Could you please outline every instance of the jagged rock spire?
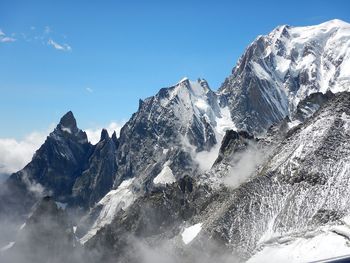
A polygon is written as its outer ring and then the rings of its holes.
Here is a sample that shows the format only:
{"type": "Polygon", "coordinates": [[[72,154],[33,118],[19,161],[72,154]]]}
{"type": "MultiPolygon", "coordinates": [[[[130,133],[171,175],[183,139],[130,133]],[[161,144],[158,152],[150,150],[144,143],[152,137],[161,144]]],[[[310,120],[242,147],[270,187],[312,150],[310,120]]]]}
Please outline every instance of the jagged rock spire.
{"type": "Polygon", "coordinates": [[[67,128],[73,129],[77,129],[77,125],[76,120],[72,112],[73,111],[68,111],[60,120],[59,125],[67,128]]]}
{"type": "Polygon", "coordinates": [[[100,139],[100,141],[105,141],[103,140],[109,139],[109,135],[107,130],[106,129],[102,129],[100,139]]]}

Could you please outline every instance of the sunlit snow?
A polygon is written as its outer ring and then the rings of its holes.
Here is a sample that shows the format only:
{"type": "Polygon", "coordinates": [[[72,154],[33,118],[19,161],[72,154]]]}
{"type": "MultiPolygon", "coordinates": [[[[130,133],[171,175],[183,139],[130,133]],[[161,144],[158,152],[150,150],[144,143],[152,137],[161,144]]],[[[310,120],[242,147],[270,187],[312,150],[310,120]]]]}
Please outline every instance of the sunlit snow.
{"type": "Polygon", "coordinates": [[[186,245],[188,244],[198,235],[202,228],[202,223],[198,223],[194,225],[186,228],[185,229],[181,235],[182,235],[182,239],[183,241],[186,245]]]}
{"type": "Polygon", "coordinates": [[[154,184],[170,184],[176,181],[176,180],[174,176],[170,167],[168,166],[169,162],[166,162],[162,170],[153,180],[154,184]]]}

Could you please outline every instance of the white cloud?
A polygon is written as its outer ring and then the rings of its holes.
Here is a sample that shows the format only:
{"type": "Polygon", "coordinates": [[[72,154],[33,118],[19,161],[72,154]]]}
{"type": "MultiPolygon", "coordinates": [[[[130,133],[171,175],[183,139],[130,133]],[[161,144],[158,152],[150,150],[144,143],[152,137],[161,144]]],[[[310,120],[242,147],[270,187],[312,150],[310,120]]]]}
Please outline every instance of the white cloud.
{"type": "Polygon", "coordinates": [[[8,42],[12,42],[16,41],[16,39],[12,37],[7,36],[0,28],[0,42],[4,43],[8,42]]]}
{"type": "Polygon", "coordinates": [[[17,140],[13,138],[0,138],[0,173],[6,174],[15,172],[23,168],[31,159],[36,150],[38,149],[45,140],[50,131],[54,129],[52,124],[47,131],[39,132],[33,132],[28,135],[22,140],[17,140]]]}
{"type": "MultiPolygon", "coordinates": [[[[86,129],[85,131],[87,134],[89,141],[93,144],[97,144],[95,143],[99,142],[101,133],[103,127],[96,127],[98,128],[92,129],[86,129]]],[[[120,123],[115,122],[111,122],[107,127],[104,127],[108,132],[110,137],[115,130],[117,135],[118,137],[122,127],[124,124],[124,122],[118,122],[120,123]]]]}
{"type": "Polygon", "coordinates": [[[72,50],[71,46],[70,46],[67,44],[60,44],[51,39],[48,40],[48,45],[50,45],[54,47],[55,49],[63,51],[70,51],[72,50]]]}
{"type": "Polygon", "coordinates": [[[0,42],[4,43],[7,42],[12,42],[16,41],[16,39],[11,37],[2,37],[0,40],[0,42]]]}
{"type": "Polygon", "coordinates": [[[56,49],[61,51],[68,52],[72,51],[72,47],[67,43],[61,43],[66,41],[61,39],[67,39],[67,36],[63,34],[60,38],[59,36],[60,41],[59,42],[55,41],[52,37],[53,33],[52,29],[48,26],[45,26],[44,31],[38,31],[35,26],[30,26],[29,29],[30,31],[18,33],[6,34],[1,28],[0,31],[0,43],[8,43],[18,41],[23,41],[30,42],[34,41],[41,44],[50,46],[56,49]]]}

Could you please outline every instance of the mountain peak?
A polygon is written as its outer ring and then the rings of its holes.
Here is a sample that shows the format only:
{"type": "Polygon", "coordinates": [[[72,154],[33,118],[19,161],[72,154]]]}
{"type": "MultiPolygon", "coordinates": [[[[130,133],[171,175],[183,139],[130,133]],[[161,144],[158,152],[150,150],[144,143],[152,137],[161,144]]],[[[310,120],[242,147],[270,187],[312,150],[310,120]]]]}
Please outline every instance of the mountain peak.
{"type": "Polygon", "coordinates": [[[67,129],[76,129],[77,127],[76,119],[75,118],[72,112],[73,111],[68,111],[60,120],[59,124],[61,128],[62,129],[66,128],[67,129]]]}
{"type": "Polygon", "coordinates": [[[183,78],[173,86],[179,86],[188,87],[190,86],[190,82],[191,82],[189,78],[185,77],[183,78]]]}
{"type": "Polygon", "coordinates": [[[188,82],[189,81],[188,77],[183,77],[177,84],[183,83],[184,82],[188,82]]]}
{"type": "Polygon", "coordinates": [[[106,129],[102,129],[100,139],[100,141],[102,141],[110,137],[109,136],[107,129],[106,131],[106,129]]]}
{"type": "Polygon", "coordinates": [[[342,20],[338,19],[333,19],[328,21],[327,21],[323,23],[319,24],[319,26],[324,26],[341,27],[350,27],[350,24],[342,20]]]}

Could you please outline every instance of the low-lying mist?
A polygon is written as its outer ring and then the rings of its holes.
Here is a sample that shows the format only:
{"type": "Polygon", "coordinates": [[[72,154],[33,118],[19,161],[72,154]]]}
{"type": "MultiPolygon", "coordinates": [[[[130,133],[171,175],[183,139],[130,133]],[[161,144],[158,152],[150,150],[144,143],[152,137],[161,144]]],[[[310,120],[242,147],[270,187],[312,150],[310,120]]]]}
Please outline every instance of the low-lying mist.
{"type": "Polygon", "coordinates": [[[243,152],[236,153],[233,158],[231,162],[232,167],[227,175],[223,180],[226,185],[233,188],[237,187],[248,180],[255,172],[260,165],[267,159],[269,151],[265,148],[263,149],[258,147],[256,143],[251,142],[243,152]]]}

